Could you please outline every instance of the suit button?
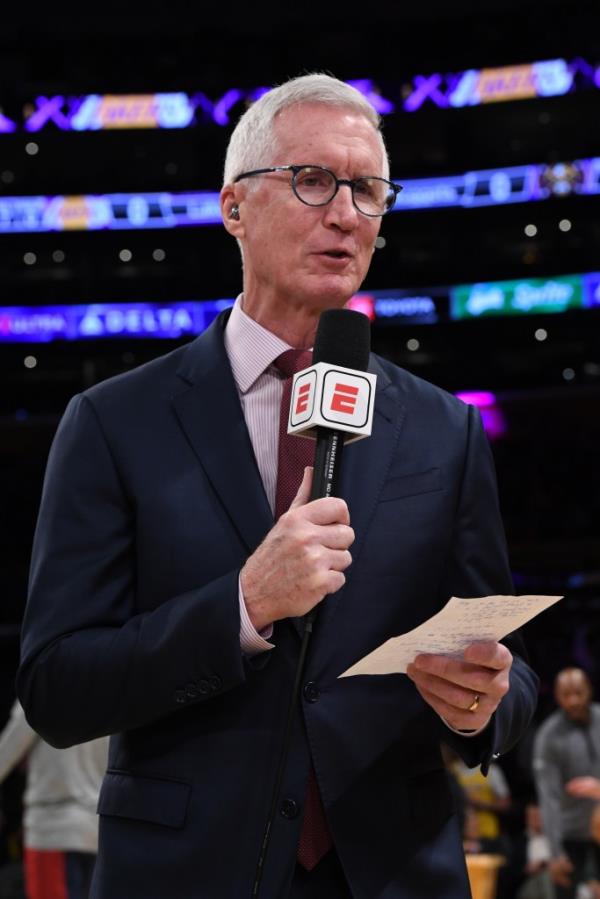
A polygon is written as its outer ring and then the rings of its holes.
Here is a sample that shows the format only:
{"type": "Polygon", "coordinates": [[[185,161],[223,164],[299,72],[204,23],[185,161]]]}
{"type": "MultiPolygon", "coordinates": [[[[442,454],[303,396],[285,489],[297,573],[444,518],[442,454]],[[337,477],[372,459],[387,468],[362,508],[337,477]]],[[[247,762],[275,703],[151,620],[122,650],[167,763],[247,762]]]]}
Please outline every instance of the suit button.
{"type": "Polygon", "coordinates": [[[199,694],[198,688],[196,683],[191,682],[185,685],[185,692],[186,696],[190,699],[196,699],[199,694]]]}
{"type": "Polygon", "coordinates": [[[179,689],[174,692],[174,698],[175,702],[180,703],[186,703],[187,699],[186,692],[183,690],[179,689]]]}
{"type": "Polygon", "coordinates": [[[221,689],[222,685],[222,679],[217,675],[213,675],[209,677],[209,682],[211,689],[215,692],[221,689]]]}
{"type": "Polygon", "coordinates": [[[199,681],[198,688],[200,694],[205,695],[209,693],[210,689],[209,683],[207,679],[203,679],[199,681]]]}
{"type": "Polygon", "coordinates": [[[311,681],[306,683],[303,689],[303,694],[306,701],[312,703],[317,702],[320,696],[320,692],[316,683],[311,681]]]}
{"type": "Polygon", "coordinates": [[[298,803],[294,800],[289,798],[285,798],[282,802],[280,808],[280,812],[283,817],[289,820],[296,818],[299,812],[299,808],[298,803]]]}

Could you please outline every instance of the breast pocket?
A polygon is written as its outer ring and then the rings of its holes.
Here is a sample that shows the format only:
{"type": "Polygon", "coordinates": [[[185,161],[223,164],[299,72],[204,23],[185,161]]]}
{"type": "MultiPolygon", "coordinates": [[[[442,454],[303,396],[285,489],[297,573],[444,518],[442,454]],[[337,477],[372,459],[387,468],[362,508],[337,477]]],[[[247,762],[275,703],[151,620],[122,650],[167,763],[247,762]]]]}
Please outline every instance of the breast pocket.
{"type": "Polygon", "coordinates": [[[424,471],[398,477],[389,478],[384,484],[380,498],[380,502],[388,502],[393,500],[442,490],[442,483],[441,472],[439,468],[431,468],[424,471]]]}
{"type": "Polygon", "coordinates": [[[411,582],[419,583],[421,591],[425,588],[424,579],[437,578],[438,561],[446,556],[446,543],[449,532],[448,521],[450,506],[440,468],[431,468],[424,471],[388,479],[382,488],[372,521],[365,538],[365,547],[362,557],[369,571],[378,576],[401,576],[406,590],[406,576],[411,571],[411,582]]]}

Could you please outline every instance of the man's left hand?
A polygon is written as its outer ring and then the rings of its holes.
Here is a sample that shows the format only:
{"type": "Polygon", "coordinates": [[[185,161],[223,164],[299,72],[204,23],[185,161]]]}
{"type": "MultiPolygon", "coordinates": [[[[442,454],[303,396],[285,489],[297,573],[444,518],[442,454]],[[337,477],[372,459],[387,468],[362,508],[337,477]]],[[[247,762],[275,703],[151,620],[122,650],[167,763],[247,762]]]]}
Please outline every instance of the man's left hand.
{"type": "Polygon", "coordinates": [[[509,674],[512,663],[512,655],[504,645],[494,642],[478,642],[470,645],[466,648],[461,659],[442,655],[419,654],[407,668],[407,673],[423,698],[451,727],[457,730],[479,730],[486,726],[509,688],[509,674]]]}

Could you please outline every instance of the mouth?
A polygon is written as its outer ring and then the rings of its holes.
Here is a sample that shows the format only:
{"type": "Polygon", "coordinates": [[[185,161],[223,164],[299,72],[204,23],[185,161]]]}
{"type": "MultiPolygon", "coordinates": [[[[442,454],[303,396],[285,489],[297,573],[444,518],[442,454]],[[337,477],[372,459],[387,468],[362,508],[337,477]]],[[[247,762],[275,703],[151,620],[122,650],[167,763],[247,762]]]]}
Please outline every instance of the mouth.
{"type": "Polygon", "coordinates": [[[343,250],[328,250],[318,254],[328,259],[339,261],[348,261],[352,259],[352,255],[348,252],[343,250]]]}

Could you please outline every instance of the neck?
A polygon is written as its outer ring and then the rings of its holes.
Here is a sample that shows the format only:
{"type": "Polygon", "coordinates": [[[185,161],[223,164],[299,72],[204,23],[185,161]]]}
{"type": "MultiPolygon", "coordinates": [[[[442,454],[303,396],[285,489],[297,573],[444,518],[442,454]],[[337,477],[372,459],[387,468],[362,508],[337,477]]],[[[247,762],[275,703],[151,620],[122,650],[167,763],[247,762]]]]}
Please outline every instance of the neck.
{"type": "MultiPolygon", "coordinates": [[[[307,349],[313,347],[320,316],[325,308],[322,304],[314,307],[300,301],[295,301],[288,298],[276,303],[269,299],[248,295],[245,290],[242,299],[242,308],[245,314],[269,331],[294,348],[307,349]]],[[[336,307],[341,307],[344,303],[336,303],[336,307]]]]}

